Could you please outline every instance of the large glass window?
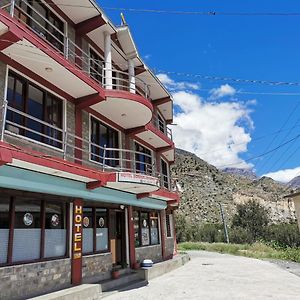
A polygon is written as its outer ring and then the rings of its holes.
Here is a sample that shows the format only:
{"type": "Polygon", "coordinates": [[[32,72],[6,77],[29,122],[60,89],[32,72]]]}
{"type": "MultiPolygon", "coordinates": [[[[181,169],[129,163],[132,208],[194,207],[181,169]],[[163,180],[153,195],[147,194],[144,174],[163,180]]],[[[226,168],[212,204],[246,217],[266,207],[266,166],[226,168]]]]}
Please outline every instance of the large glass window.
{"type": "Polygon", "coordinates": [[[169,189],[170,186],[169,181],[169,174],[168,165],[165,161],[161,159],[161,176],[162,184],[164,188],[169,189]]]}
{"type": "Polygon", "coordinates": [[[154,212],[133,211],[133,215],[134,219],[135,241],[135,245],[136,247],[143,246],[156,245],[160,243],[159,238],[159,232],[158,213],[154,212]]]}
{"type": "Polygon", "coordinates": [[[105,252],[109,250],[108,241],[109,241],[108,224],[108,210],[103,208],[92,208],[85,207],[83,210],[83,254],[90,254],[94,253],[105,252]]]}
{"type": "Polygon", "coordinates": [[[52,257],[61,257],[66,255],[66,241],[67,237],[66,222],[66,208],[65,204],[57,202],[47,202],[45,206],[45,255],[44,253],[45,258],[52,257]]]}
{"type": "Polygon", "coordinates": [[[39,1],[29,0],[27,2],[20,0],[16,0],[16,12],[15,16],[19,18],[22,22],[29,26],[41,37],[46,40],[54,47],[63,52],[64,48],[64,22],[57,16],[45,5],[39,1]]]}
{"type": "Polygon", "coordinates": [[[34,261],[46,258],[66,257],[67,253],[67,247],[68,243],[67,236],[67,204],[60,201],[43,200],[34,196],[12,197],[0,196],[0,264],[10,264],[28,262],[34,261]],[[12,252],[8,252],[8,249],[12,249],[12,252]],[[12,239],[8,238],[12,235],[12,239]]]}
{"type": "Polygon", "coordinates": [[[119,137],[118,132],[105,124],[102,123],[98,120],[92,117],[91,120],[91,140],[92,144],[91,149],[91,154],[92,152],[91,158],[92,160],[103,164],[108,166],[115,167],[119,167],[119,137]],[[116,150],[110,150],[114,148],[116,150]]]}
{"type": "Polygon", "coordinates": [[[8,79],[7,98],[8,104],[9,106],[7,114],[6,130],[18,134],[23,135],[34,140],[48,144],[58,148],[62,148],[63,109],[63,101],[31,83],[29,81],[10,71],[8,79]],[[46,122],[49,126],[43,123],[46,122]]]}
{"type": "Polygon", "coordinates": [[[1,196],[0,203],[0,254],[0,264],[5,264],[7,261],[7,254],[8,248],[9,234],[10,220],[9,216],[10,200],[8,197],[1,196]]]}
{"type": "Polygon", "coordinates": [[[15,202],[15,222],[13,240],[13,252],[12,261],[15,262],[35,260],[40,258],[41,232],[41,201],[33,200],[27,200],[17,198],[15,202]]]}
{"type": "Polygon", "coordinates": [[[136,152],[135,156],[136,168],[137,171],[144,174],[152,175],[153,168],[152,165],[152,154],[150,150],[143,146],[137,143],[135,143],[135,148],[136,152]]]}
{"type": "Polygon", "coordinates": [[[102,78],[103,62],[102,64],[103,59],[93,50],[90,47],[90,66],[89,64],[90,72],[90,76],[94,79],[100,83],[102,83],[102,78]]]}

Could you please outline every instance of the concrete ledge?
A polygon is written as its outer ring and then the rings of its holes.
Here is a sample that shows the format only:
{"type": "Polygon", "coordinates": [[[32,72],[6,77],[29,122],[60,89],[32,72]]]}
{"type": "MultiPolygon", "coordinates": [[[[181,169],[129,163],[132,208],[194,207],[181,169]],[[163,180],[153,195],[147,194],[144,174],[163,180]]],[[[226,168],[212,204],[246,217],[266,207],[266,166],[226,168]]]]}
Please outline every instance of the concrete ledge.
{"type": "Polygon", "coordinates": [[[188,262],[190,261],[190,256],[187,254],[181,254],[174,256],[173,259],[172,259],[162,262],[154,264],[152,268],[145,270],[139,270],[140,275],[144,280],[148,281],[155,278],[172,271],[184,265],[188,262]]]}
{"type": "Polygon", "coordinates": [[[32,298],[28,299],[30,300],[84,300],[96,300],[100,299],[100,286],[97,284],[85,284],[78,286],[56,292],[41,296],[32,298]]]}

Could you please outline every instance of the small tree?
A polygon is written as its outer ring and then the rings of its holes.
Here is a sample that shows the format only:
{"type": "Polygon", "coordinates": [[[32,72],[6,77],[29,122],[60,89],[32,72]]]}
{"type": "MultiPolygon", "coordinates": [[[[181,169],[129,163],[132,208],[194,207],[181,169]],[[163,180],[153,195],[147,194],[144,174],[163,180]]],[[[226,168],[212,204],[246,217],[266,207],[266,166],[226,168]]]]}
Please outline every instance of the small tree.
{"type": "Polygon", "coordinates": [[[255,242],[258,238],[263,238],[266,228],[266,227],[270,221],[269,215],[269,211],[260,204],[252,200],[244,204],[237,205],[237,211],[233,218],[232,223],[232,227],[238,227],[246,229],[249,232],[255,242]]]}

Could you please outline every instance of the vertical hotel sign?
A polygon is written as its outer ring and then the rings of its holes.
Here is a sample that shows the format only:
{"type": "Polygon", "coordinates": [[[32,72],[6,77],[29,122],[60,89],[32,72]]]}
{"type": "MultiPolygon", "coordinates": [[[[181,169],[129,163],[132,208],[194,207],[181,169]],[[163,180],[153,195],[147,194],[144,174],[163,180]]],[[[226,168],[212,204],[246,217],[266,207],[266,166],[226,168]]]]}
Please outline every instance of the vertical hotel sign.
{"type": "Polygon", "coordinates": [[[73,228],[72,251],[72,284],[77,285],[77,284],[81,284],[82,278],[82,225],[83,213],[82,200],[75,200],[73,204],[73,228]]]}

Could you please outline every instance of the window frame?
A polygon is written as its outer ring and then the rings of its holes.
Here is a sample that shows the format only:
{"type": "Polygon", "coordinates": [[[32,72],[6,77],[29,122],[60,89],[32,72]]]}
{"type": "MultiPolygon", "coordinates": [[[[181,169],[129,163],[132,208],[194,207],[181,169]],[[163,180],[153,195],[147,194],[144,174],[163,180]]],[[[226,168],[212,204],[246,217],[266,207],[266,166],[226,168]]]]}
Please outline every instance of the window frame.
{"type": "Polygon", "coordinates": [[[103,70],[101,74],[100,73],[101,78],[101,82],[100,82],[91,75],[91,51],[95,53],[100,59],[103,63],[103,68],[105,68],[104,63],[104,57],[90,44],[88,44],[88,55],[89,59],[88,64],[88,73],[91,78],[99,83],[103,84],[103,70]]]}
{"type": "Polygon", "coordinates": [[[41,231],[40,250],[40,256],[38,259],[13,262],[13,241],[15,226],[15,206],[18,198],[22,200],[22,196],[9,196],[10,200],[9,209],[9,236],[7,254],[7,259],[6,263],[0,264],[0,267],[16,266],[19,265],[30,264],[38,262],[43,262],[56,260],[65,259],[70,257],[70,217],[69,213],[70,209],[70,204],[64,201],[53,199],[54,200],[42,199],[42,194],[36,197],[32,196],[32,200],[40,202],[41,231]],[[65,207],[65,213],[66,211],[65,219],[66,241],[66,245],[65,256],[45,257],[45,230],[46,210],[45,212],[46,203],[58,202],[60,201],[65,207]]]}
{"type": "MultiPolygon", "coordinates": [[[[15,108],[23,113],[30,115],[28,112],[28,93],[30,85],[38,90],[42,91],[43,95],[43,119],[41,121],[53,126],[53,124],[48,123],[46,120],[46,115],[47,107],[46,102],[47,104],[48,95],[52,97],[61,102],[61,111],[59,112],[61,116],[61,127],[59,131],[62,135],[61,142],[61,147],[56,147],[46,142],[47,138],[39,135],[41,137],[42,141],[37,140],[32,138],[25,135],[26,129],[20,129],[21,133],[16,133],[5,128],[5,133],[16,137],[24,139],[42,146],[47,147],[60,152],[63,152],[63,132],[65,132],[67,119],[66,114],[66,100],[60,96],[48,89],[38,84],[30,78],[22,74],[16,70],[12,68],[8,67],[6,72],[5,89],[5,98],[8,103],[8,97],[9,77],[12,75],[13,78],[22,82],[23,86],[22,97],[22,110],[15,108]]],[[[20,125],[26,127],[27,125],[26,117],[22,116],[22,121],[20,125]]],[[[42,125],[42,129],[40,133],[46,135],[46,125],[42,125]]],[[[50,139],[50,141],[55,142],[54,140],[50,139]]]]}
{"type": "MultiPolygon", "coordinates": [[[[93,227],[93,251],[91,252],[83,253],[83,248],[82,251],[82,256],[88,256],[97,254],[101,254],[110,253],[111,249],[110,240],[110,209],[105,207],[97,207],[87,206],[83,206],[83,212],[85,208],[86,208],[92,209],[93,227]],[[97,217],[96,212],[97,209],[106,209],[107,217],[106,215],[107,220],[108,238],[108,248],[105,250],[96,250],[96,228],[97,230],[96,217],[97,217]]],[[[83,238],[84,240],[84,232],[83,234],[83,238]]],[[[83,219],[84,217],[84,212],[83,214],[83,219]]],[[[82,241],[83,244],[83,240],[82,241]]]]}
{"type": "Polygon", "coordinates": [[[156,246],[160,246],[161,244],[161,231],[160,233],[161,228],[160,219],[160,213],[159,211],[134,208],[133,210],[138,213],[139,223],[139,229],[138,227],[139,235],[139,245],[135,245],[135,248],[142,248],[156,246]],[[149,245],[142,245],[142,221],[141,214],[143,213],[147,213],[147,218],[149,226],[149,230],[148,228],[149,234],[149,245]],[[158,239],[158,243],[153,244],[152,242],[151,231],[151,219],[150,215],[151,213],[155,213],[157,216],[157,221],[158,239]]]}
{"type": "MultiPolygon", "coordinates": [[[[142,147],[150,152],[151,156],[152,172],[149,173],[153,173],[152,174],[156,172],[155,167],[154,165],[153,167],[154,161],[154,159],[153,150],[146,146],[136,140],[133,140],[134,144],[134,151],[138,152],[143,153],[143,152],[135,150],[137,145],[142,147]]],[[[146,175],[150,175],[146,172],[148,171],[142,171],[137,169],[137,165],[138,163],[136,159],[136,155],[137,155],[135,152],[134,159],[134,171],[137,173],[145,174],[146,175]]]]}
{"type": "Polygon", "coordinates": [[[166,164],[167,168],[167,176],[168,182],[168,186],[167,188],[164,184],[165,182],[163,179],[163,184],[162,188],[170,190],[171,189],[171,185],[170,170],[170,166],[168,162],[162,157],[160,159],[160,172],[162,176],[166,176],[162,173],[162,162],[164,162],[166,164]]]}
{"type": "Polygon", "coordinates": [[[98,117],[91,113],[89,115],[89,135],[88,139],[89,143],[89,162],[101,165],[102,167],[103,165],[102,163],[92,159],[92,154],[93,156],[92,149],[92,139],[91,141],[92,133],[92,120],[93,118],[99,122],[101,124],[117,132],[118,137],[118,143],[119,155],[118,159],[121,164],[122,158],[122,152],[123,146],[122,148],[121,132],[120,130],[113,126],[112,126],[106,122],[105,122],[98,117]]]}

